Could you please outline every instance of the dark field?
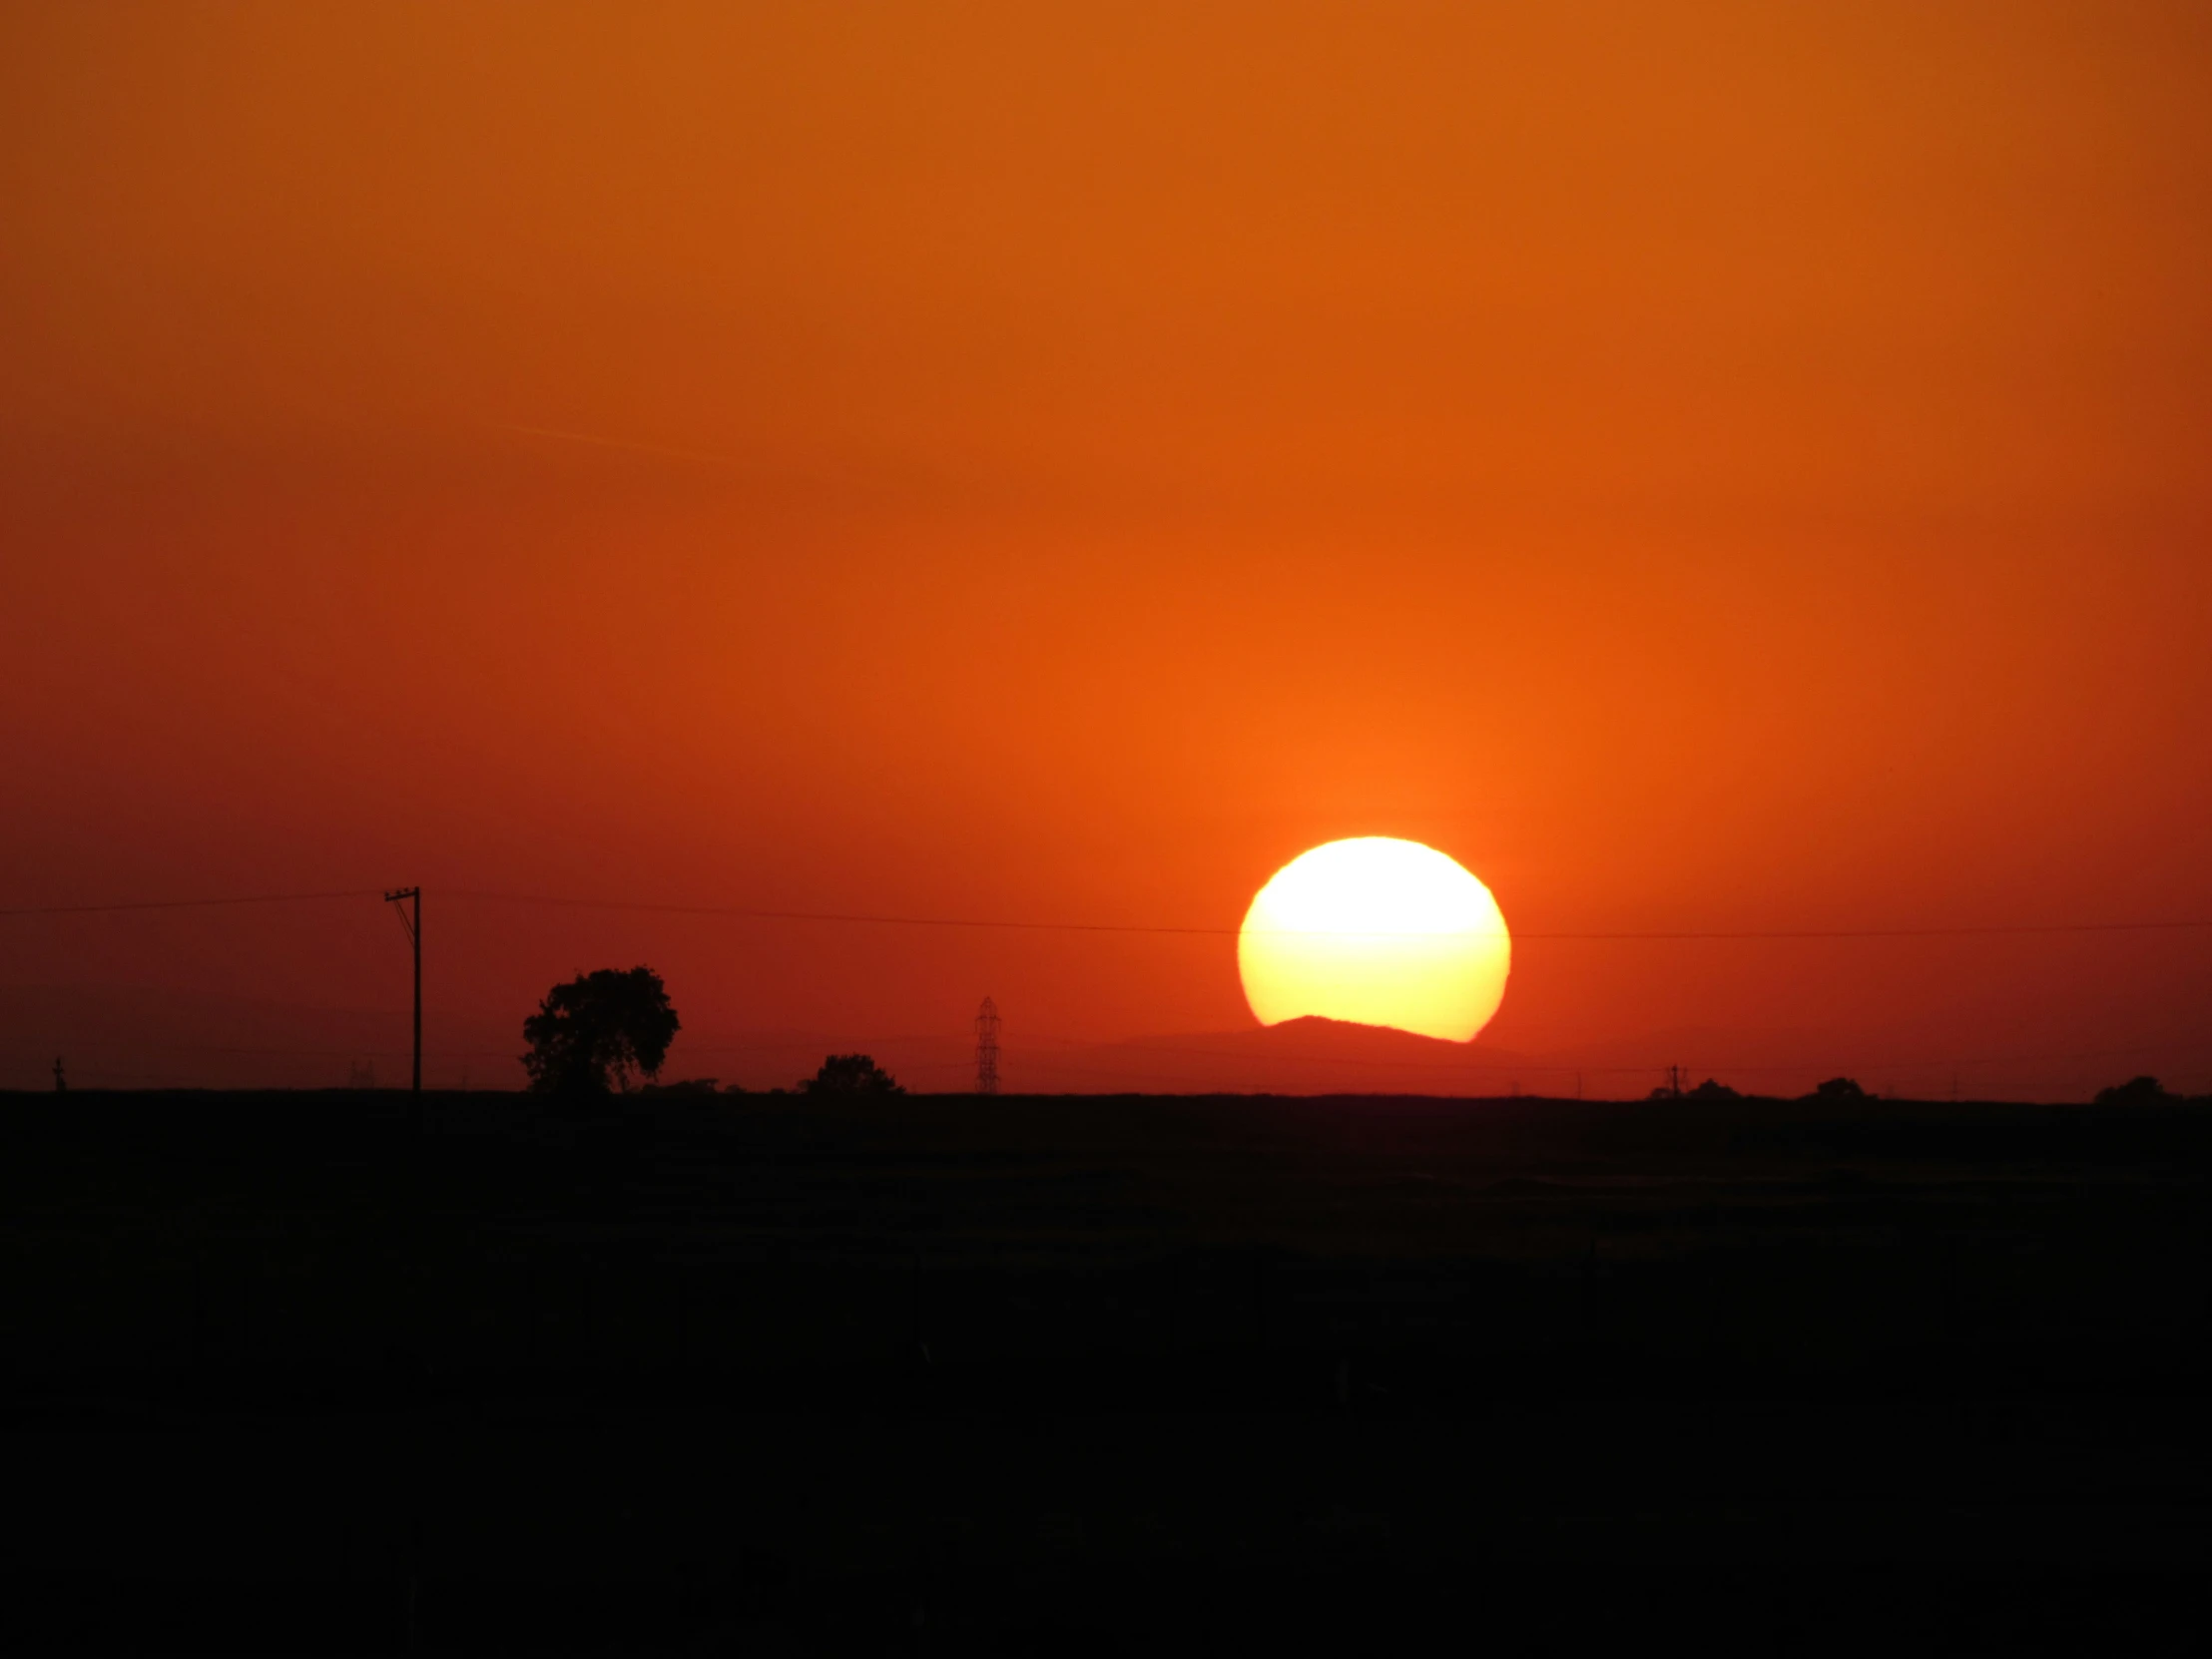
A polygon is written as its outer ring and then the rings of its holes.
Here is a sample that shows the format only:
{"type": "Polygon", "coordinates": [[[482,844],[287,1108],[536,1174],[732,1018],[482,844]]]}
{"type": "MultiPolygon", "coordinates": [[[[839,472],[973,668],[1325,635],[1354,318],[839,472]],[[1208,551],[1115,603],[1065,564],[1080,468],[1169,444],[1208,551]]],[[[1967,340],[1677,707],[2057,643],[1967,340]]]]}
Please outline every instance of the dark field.
{"type": "Polygon", "coordinates": [[[2212,1113],[1982,1105],[916,1097],[864,1104],[654,1094],[600,1124],[544,1117],[516,1095],[431,1096],[419,1145],[402,1095],[74,1095],[0,1098],[7,1492],[8,1646],[143,1651],[1070,1652],[1580,1650],[1689,1639],[1706,1651],[2199,1650],[2212,1531],[2201,1421],[2212,1400],[2212,1113]]]}

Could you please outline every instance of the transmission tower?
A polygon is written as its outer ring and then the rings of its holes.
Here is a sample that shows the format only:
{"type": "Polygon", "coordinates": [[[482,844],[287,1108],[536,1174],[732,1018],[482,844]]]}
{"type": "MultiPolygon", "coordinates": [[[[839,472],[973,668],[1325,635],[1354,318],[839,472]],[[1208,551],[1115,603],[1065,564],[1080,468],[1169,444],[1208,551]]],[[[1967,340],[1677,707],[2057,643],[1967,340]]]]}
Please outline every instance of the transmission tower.
{"type": "Polygon", "coordinates": [[[976,1044],[976,1092],[980,1095],[995,1095],[998,1090],[999,1015],[993,1000],[986,995],[975,1018],[976,1044]]]}

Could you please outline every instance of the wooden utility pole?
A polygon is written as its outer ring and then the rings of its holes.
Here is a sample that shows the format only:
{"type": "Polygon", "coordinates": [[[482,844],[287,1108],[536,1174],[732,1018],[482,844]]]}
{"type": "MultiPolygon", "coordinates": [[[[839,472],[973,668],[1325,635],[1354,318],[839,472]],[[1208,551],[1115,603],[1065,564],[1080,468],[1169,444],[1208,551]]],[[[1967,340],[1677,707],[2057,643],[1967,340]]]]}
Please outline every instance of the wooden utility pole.
{"type": "Polygon", "coordinates": [[[418,1135],[422,1128],[421,1088],[422,1084],[422,968],[420,926],[421,890],[418,886],[387,891],[384,895],[387,902],[401,905],[397,913],[411,945],[413,962],[412,1062],[411,1087],[413,1100],[412,1111],[412,1127],[418,1135]],[[412,911],[404,906],[411,901],[412,911]]]}

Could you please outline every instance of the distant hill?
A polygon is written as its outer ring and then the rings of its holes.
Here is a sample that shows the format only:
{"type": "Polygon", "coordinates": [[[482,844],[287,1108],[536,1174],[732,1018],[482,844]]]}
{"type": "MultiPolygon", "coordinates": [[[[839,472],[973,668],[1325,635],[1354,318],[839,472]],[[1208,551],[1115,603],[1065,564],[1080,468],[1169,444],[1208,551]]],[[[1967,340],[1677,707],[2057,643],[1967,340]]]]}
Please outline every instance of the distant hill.
{"type": "Polygon", "coordinates": [[[1186,1092],[1497,1094],[1574,1091],[1572,1076],[1543,1083],[1528,1057],[1475,1042],[1465,1045],[1386,1028],[1310,1017],[1240,1031],[1142,1037],[1108,1044],[1044,1044],[1022,1048],[1007,1061],[1008,1087],[1040,1092],[1186,1092]]]}

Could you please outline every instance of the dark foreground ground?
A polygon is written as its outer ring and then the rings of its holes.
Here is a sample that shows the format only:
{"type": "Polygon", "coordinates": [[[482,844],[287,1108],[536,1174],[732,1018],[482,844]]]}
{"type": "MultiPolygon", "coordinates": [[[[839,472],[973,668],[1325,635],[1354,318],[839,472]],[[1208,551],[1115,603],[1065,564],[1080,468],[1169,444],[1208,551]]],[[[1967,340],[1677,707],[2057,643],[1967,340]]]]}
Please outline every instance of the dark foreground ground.
{"type": "Polygon", "coordinates": [[[2212,1117],[2197,1109],[1410,1100],[647,1098],[610,1123],[549,1120],[518,1096],[433,1096],[418,1144],[394,1095],[0,1096],[0,1381],[8,1544],[0,1558],[0,1646],[12,1651],[1131,1653],[1696,1650],[1758,1653],[2202,1651],[2212,1544],[2204,1417],[2212,1404],[2212,1117]]]}

